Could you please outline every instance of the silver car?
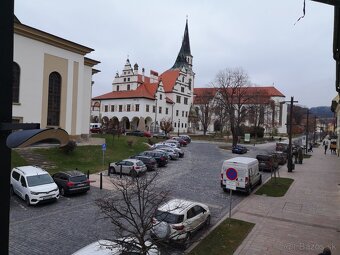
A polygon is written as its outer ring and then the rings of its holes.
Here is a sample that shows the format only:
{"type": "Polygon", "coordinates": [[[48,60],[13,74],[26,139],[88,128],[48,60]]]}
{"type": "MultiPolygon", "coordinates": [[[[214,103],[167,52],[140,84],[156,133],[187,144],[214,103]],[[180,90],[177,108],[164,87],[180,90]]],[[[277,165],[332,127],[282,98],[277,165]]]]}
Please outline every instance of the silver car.
{"type": "Polygon", "coordinates": [[[174,148],[166,147],[161,147],[154,150],[159,150],[167,152],[171,160],[177,160],[179,157],[179,153],[175,151],[175,149],[174,148]]]}
{"type": "Polygon", "coordinates": [[[109,168],[108,170],[110,174],[114,174],[122,172],[122,174],[126,174],[136,177],[134,176],[138,176],[147,171],[147,168],[143,162],[139,160],[135,159],[125,159],[120,161],[112,163],[109,164],[109,168]]]}

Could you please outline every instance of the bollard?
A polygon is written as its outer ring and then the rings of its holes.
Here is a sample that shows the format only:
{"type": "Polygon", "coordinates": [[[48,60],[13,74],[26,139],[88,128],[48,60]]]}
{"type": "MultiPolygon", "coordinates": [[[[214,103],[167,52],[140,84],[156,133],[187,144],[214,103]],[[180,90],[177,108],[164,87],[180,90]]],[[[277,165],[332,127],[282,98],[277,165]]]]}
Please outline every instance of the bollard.
{"type": "Polygon", "coordinates": [[[122,178],[122,165],[120,165],[120,178],[122,178]]]}
{"type": "Polygon", "coordinates": [[[87,174],[87,179],[89,179],[90,173],[88,169],[87,174]]]}
{"type": "Polygon", "coordinates": [[[100,189],[102,189],[102,171],[100,174],[100,189]]]}

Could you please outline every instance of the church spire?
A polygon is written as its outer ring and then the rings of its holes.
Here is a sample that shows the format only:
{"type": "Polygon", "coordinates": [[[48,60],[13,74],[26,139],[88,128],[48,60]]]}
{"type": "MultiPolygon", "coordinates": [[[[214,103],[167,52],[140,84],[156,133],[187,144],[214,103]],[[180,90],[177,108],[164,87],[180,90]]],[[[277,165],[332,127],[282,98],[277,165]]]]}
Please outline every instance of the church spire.
{"type": "Polygon", "coordinates": [[[190,45],[188,27],[188,19],[186,19],[186,24],[183,38],[181,47],[175,62],[172,68],[172,69],[181,68],[184,66],[187,67],[191,68],[192,66],[192,57],[190,49],[190,45]]]}

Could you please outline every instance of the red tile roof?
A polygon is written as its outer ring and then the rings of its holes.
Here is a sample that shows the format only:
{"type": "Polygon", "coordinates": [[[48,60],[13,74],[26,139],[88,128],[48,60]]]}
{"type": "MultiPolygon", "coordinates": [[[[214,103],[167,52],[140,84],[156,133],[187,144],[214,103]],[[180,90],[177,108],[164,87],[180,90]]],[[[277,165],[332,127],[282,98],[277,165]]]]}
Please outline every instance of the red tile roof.
{"type": "Polygon", "coordinates": [[[132,98],[143,98],[154,99],[154,95],[158,86],[158,83],[142,83],[136,90],[124,91],[113,91],[93,98],[93,100],[117,99],[132,98]]]}
{"type": "MultiPolygon", "coordinates": [[[[254,103],[254,99],[255,100],[259,103],[267,103],[270,101],[270,97],[285,97],[281,92],[274,87],[272,86],[268,86],[264,87],[244,87],[246,88],[243,88],[247,90],[247,94],[250,95],[258,93],[261,95],[261,98],[253,99],[248,101],[249,104],[254,103]]],[[[214,96],[218,90],[218,88],[194,88],[194,104],[199,104],[199,103],[204,101],[203,97],[210,94],[214,96]]]]}
{"type": "Polygon", "coordinates": [[[176,70],[168,70],[163,73],[160,76],[160,80],[161,78],[164,88],[165,92],[172,92],[174,87],[176,83],[176,81],[179,75],[180,71],[175,69],[176,70]]]}

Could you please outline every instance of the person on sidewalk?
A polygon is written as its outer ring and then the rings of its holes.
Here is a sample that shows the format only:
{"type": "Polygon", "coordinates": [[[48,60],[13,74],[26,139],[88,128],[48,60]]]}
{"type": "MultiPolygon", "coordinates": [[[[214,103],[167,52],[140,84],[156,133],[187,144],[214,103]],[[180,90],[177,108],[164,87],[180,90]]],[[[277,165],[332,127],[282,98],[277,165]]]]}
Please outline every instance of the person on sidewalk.
{"type": "Polygon", "coordinates": [[[313,145],[310,141],[309,145],[309,149],[308,152],[313,152],[313,145]]]}
{"type": "Polygon", "coordinates": [[[326,154],[328,147],[328,141],[326,140],[325,139],[323,145],[324,143],[324,154],[326,154]]]}

